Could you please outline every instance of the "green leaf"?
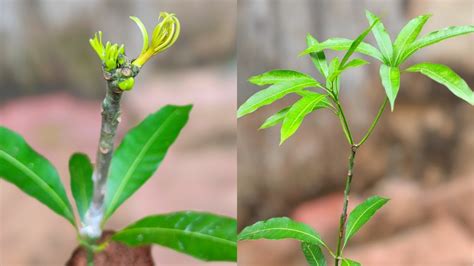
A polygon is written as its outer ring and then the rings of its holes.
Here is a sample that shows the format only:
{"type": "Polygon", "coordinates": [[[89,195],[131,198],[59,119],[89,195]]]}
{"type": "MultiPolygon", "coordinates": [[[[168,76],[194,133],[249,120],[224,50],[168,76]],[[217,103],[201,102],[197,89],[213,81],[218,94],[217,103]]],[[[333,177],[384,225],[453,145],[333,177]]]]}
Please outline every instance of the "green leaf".
{"type": "Polygon", "coordinates": [[[453,26],[438,30],[430,33],[415,41],[407,48],[405,53],[400,61],[401,63],[405,61],[408,57],[417,51],[422,48],[439,42],[449,38],[455,37],[461,35],[472,33],[474,32],[474,25],[469,25],[465,26],[453,26]]]}
{"type": "Polygon", "coordinates": [[[295,133],[300,126],[304,119],[306,115],[310,113],[316,108],[324,108],[328,106],[328,102],[325,95],[320,94],[311,92],[308,92],[307,94],[290,107],[283,121],[281,129],[281,134],[280,145],[284,143],[287,139],[295,133]]]}
{"type": "Polygon", "coordinates": [[[159,215],[148,216],[138,221],[113,235],[112,240],[121,242],[131,246],[136,246],[152,244],[158,244],[192,256],[202,260],[211,261],[236,261],[237,257],[237,244],[236,237],[237,223],[235,219],[218,215],[206,213],[186,211],[159,215]]]}
{"type": "Polygon", "coordinates": [[[463,79],[447,66],[440,64],[436,64],[425,62],[418,64],[414,65],[408,68],[406,71],[413,72],[419,72],[427,76],[437,82],[447,87],[453,94],[469,103],[469,104],[474,105],[474,93],[468,85],[463,79]]]}
{"type": "Polygon", "coordinates": [[[346,63],[354,52],[357,51],[358,46],[360,45],[365,38],[375,25],[376,25],[380,22],[377,18],[370,26],[353,41],[343,58],[341,62],[340,67],[344,68],[344,67],[346,63]]]}
{"type": "Polygon", "coordinates": [[[307,261],[310,266],[327,266],[326,261],[324,255],[321,250],[321,248],[317,245],[309,243],[303,242],[301,244],[301,248],[307,261]]]}
{"type": "MultiPolygon", "coordinates": [[[[310,55],[311,59],[314,65],[323,76],[326,77],[328,76],[328,66],[325,55],[324,51],[318,51],[320,52],[310,53],[310,55]]],[[[319,43],[318,42],[312,35],[308,34],[306,40],[308,48],[319,43]]]]}
{"type": "Polygon", "coordinates": [[[129,131],[118,148],[115,152],[112,159],[109,176],[107,182],[107,191],[105,199],[105,204],[106,208],[104,221],[108,219],[114,211],[149,179],[160,165],[168,150],[178,136],[188,119],[192,105],[180,106],[167,105],[156,112],[150,115],[137,126],[129,131]]]}
{"type": "Polygon", "coordinates": [[[357,67],[368,64],[370,63],[362,59],[358,59],[358,58],[350,61],[344,66],[342,70],[347,70],[345,69],[357,67]]]}
{"type": "Polygon", "coordinates": [[[415,18],[408,22],[398,35],[394,43],[394,53],[393,60],[394,66],[398,66],[401,62],[401,59],[405,51],[409,46],[411,44],[415,41],[427,20],[429,19],[431,15],[423,15],[415,18]]]}
{"type": "Polygon", "coordinates": [[[303,223],[297,222],[286,217],[280,217],[278,218],[274,218],[264,221],[260,221],[243,229],[239,235],[237,240],[246,240],[267,239],[271,240],[288,239],[294,239],[311,244],[327,246],[321,239],[320,235],[309,226],[303,223]]]}
{"type": "Polygon", "coordinates": [[[392,112],[394,109],[395,100],[396,98],[399,90],[400,84],[400,72],[398,67],[391,67],[384,64],[383,63],[380,67],[380,75],[383,87],[384,87],[385,91],[390,103],[392,112]]]}
{"type": "Polygon", "coordinates": [[[356,207],[350,214],[347,221],[344,245],[345,246],[350,238],[366,223],[368,222],[370,218],[374,215],[376,211],[382,207],[383,205],[389,201],[389,199],[376,196],[372,196],[356,207]]]}
{"type": "Polygon", "coordinates": [[[27,194],[35,198],[66,219],[73,225],[75,225],[73,212],[65,191],[64,187],[55,168],[49,161],[32,149],[20,135],[4,127],[0,127],[0,177],[13,184],[23,191],[27,194]]]}
{"type": "MultiPolygon", "coordinates": [[[[353,40],[342,38],[331,38],[319,44],[315,44],[305,50],[299,54],[300,56],[321,51],[327,49],[338,51],[348,50],[353,42],[353,40]]],[[[380,51],[373,46],[365,42],[361,42],[357,47],[355,51],[372,57],[382,62],[383,62],[383,57],[380,51]]]]}
{"type": "Polygon", "coordinates": [[[313,79],[296,79],[292,80],[278,83],[256,93],[240,106],[237,112],[238,118],[251,113],[261,107],[272,103],[277,100],[282,98],[286,95],[290,93],[297,92],[305,88],[310,87],[321,87],[320,83],[313,79]]]}
{"type": "Polygon", "coordinates": [[[149,39],[148,34],[146,28],[140,19],[134,16],[130,16],[130,19],[134,21],[137,25],[139,28],[142,35],[143,41],[142,49],[141,54],[145,53],[147,50],[149,46],[149,39]]]}
{"type": "Polygon", "coordinates": [[[361,266],[361,264],[360,263],[349,259],[343,258],[342,261],[341,266],[361,266]]]}
{"type": "Polygon", "coordinates": [[[71,180],[70,184],[72,193],[75,200],[78,212],[82,222],[84,216],[88,209],[92,199],[93,191],[93,180],[92,182],[93,167],[87,155],[79,153],[74,153],[71,157],[69,161],[69,168],[71,180]]]}
{"type": "Polygon", "coordinates": [[[265,121],[261,126],[259,129],[265,129],[276,125],[283,121],[287,113],[290,108],[290,106],[289,106],[282,109],[265,120],[265,121]]]}
{"type": "Polygon", "coordinates": [[[273,71],[266,72],[262,74],[251,77],[248,81],[253,84],[261,86],[268,84],[274,84],[291,81],[298,80],[302,80],[315,81],[312,77],[306,74],[291,70],[271,70],[273,71]]]}
{"type": "Polygon", "coordinates": [[[392,57],[393,51],[393,49],[391,39],[383,24],[380,20],[381,19],[369,11],[366,11],[366,16],[369,22],[369,24],[372,24],[378,20],[380,22],[376,24],[372,30],[372,32],[381,51],[384,59],[384,63],[389,64],[392,57]]]}

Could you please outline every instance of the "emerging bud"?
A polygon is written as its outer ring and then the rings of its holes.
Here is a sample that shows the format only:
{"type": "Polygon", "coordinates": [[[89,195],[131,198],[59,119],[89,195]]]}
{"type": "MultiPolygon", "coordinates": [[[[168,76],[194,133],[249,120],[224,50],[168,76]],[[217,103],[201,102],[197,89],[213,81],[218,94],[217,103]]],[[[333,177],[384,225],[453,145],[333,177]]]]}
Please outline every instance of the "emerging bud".
{"type": "Polygon", "coordinates": [[[110,71],[115,69],[119,67],[125,63],[125,54],[124,45],[112,44],[109,42],[107,42],[105,48],[102,42],[102,32],[100,31],[94,35],[94,38],[89,40],[89,42],[93,49],[94,49],[101,60],[105,70],[110,71]]]}
{"type": "Polygon", "coordinates": [[[173,45],[176,41],[179,36],[180,30],[180,23],[175,14],[165,12],[161,12],[159,18],[161,20],[154,29],[152,37],[151,42],[149,41],[148,34],[144,25],[138,18],[134,17],[130,17],[138,26],[142,34],[143,40],[143,45],[141,54],[131,63],[139,67],[143,66],[152,56],[164,51],[173,45]]]}

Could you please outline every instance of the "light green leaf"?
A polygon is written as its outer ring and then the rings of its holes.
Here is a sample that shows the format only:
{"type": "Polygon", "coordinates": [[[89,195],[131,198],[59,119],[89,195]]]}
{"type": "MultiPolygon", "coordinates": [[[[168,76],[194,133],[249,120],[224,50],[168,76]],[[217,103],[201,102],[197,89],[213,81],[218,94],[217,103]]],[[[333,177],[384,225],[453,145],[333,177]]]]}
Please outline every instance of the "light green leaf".
{"type": "Polygon", "coordinates": [[[4,127],[0,127],[0,178],[1,178],[13,184],[27,194],[35,198],[47,206],[53,211],[67,219],[73,225],[75,225],[73,212],[65,191],[64,187],[55,168],[49,161],[32,149],[20,135],[4,127]]]}
{"type": "Polygon", "coordinates": [[[361,266],[361,264],[360,263],[349,259],[343,258],[342,261],[341,266],[361,266]]]}
{"type": "Polygon", "coordinates": [[[129,131],[118,148],[114,153],[111,163],[110,171],[107,183],[107,191],[105,199],[105,204],[106,208],[104,221],[108,219],[117,208],[146,182],[153,174],[160,165],[168,150],[178,136],[188,119],[192,105],[180,106],[167,105],[158,111],[150,115],[137,126],[129,131]]]}
{"type": "MultiPolygon", "coordinates": [[[[331,38],[319,44],[315,44],[305,50],[299,54],[300,56],[321,51],[327,49],[338,51],[348,50],[353,42],[353,40],[342,38],[331,38]]],[[[355,51],[372,57],[382,62],[383,62],[383,57],[380,51],[373,46],[365,42],[361,42],[357,47],[355,51]]]]}
{"type": "Polygon", "coordinates": [[[251,77],[248,81],[253,84],[261,86],[268,84],[274,84],[291,81],[297,80],[301,80],[314,81],[312,77],[306,74],[291,70],[271,70],[273,71],[266,72],[262,74],[251,77]]]}
{"type": "Polygon", "coordinates": [[[393,51],[393,49],[391,39],[382,22],[381,22],[379,17],[369,11],[366,11],[366,16],[369,22],[369,24],[373,24],[375,21],[379,20],[379,23],[376,24],[372,30],[372,32],[381,51],[384,59],[384,63],[389,64],[392,57],[393,51]]]}
{"type": "Polygon", "coordinates": [[[303,242],[301,244],[301,248],[307,261],[310,266],[327,266],[326,262],[325,257],[321,250],[321,248],[317,245],[309,243],[303,242]]]}
{"type": "Polygon", "coordinates": [[[345,246],[350,238],[366,223],[368,222],[370,218],[374,215],[376,211],[382,207],[383,205],[389,201],[389,199],[376,196],[372,196],[356,207],[350,214],[347,221],[344,245],[345,246]]]}
{"type": "Polygon", "coordinates": [[[260,221],[243,229],[238,238],[239,241],[244,240],[269,239],[269,240],[290,239],[294,239],[311,244],[327,246],[321,239],[320,235],[309,226],[303,223],[297,222],[286,217],[277,217],[279,218],[274,218],[264,221],[260,221]]]}
{"type": "MultiPolygon", "coordinates": [[[[326,77],[328,76],[328,66],[325,55],[324,51],[321,50],[321,51],[309,54],[314,65],[323,76],[326,77]]],[[[306,40],[308,48],[319,43],[318,42],[312,35],[308,34],[306,40]]]]}
{"type": "Polygon", "coordinates": [[[438,30],[430,33],[413,42],[406,50],[400,62],[401,63],[405,61],[408,57],[417,51],[422,48],[439,42],[449,38],[455,37],[461,35],[472,33],[474,32],[474,25],[468,25],[466,26],[453,26],[438,30]]]}
{"type": "Polygon", "coordinates": [[[332,83],[339,75],[342,72],[340,68],[340,62],[338,57],[335,57],[331,60],[328,71],[328,76],[326,82],[326,87],[328,88],[332,88],[332,83]]]}
{"type": "Polygon", "coordinates": [[[208,213],[187,211],[158,215],[148,216],[138,221],[113,235],[112,240],[121,242],[130,246],[136,246],[152,244],[156,244],[161,245],[206,261],[236,261],[237,257],[237,223],[235,219],[208,213]]]}
{"type": "Polygon", "coordinates": [[[340,67],[344,68],[344,67],[346,63],[354,52],[358,50],[357,49],[362,42],[375,25],[376,25],[380,22],[377,18],[376,20],[374,20],[370,26],[353,41],[343,58],[341,62],[340,67]]]}
{"type": "Polygon", "coordinates": [[[393,60],[394,66],[398,66],[401,62],[402,57],[406,49],[415,41],[427,20],[429,19],[431,15],[423,15],[415,18],[408,22],[400,32],[397,37],[394,43],[394,53],[393,60]]]}
{"type": "Polygon", "coordinates": [[[321,85],[316,80],[302,79],[296,79],[291,81],[281,82],[273,85],[267,88],[256,93],[240,106],[237,112],[238,118],[251,113],[263,106],[273,103],[273,102],[282,98],[287,94],[297,92],[305,88],[312,87],[320,87],[321,85]]]}
{"type": "Polygon", "coordinates": [[[302,123],[305,116],[312,112],[316,108],[323,108],[328,106],[328,104],[326,96],[318,93],[308,92],[307,94],[290,107],[283,121],[281,129],[281,134],[280,145],[284,143],[287,139],[295,133],[302,123]]]}
{"type": "Polygon", "coordinates": [[[84,216],[88,209],[92,199],[93,191],[93,180],[92,182],[93,167],[87,155],[79,153],[74,153],[71,157],[69,161],[69,168],[71,180],[70,184],[72,193],[75,200],[78,212],[82,222],[84,216]]]}
{"type": "Polygon", "coordinates": [[[265,129],[274,126],[278,124],[284,120],[285,116],[290,108],[290,106],[289,106],[282,109],[265,120],[265,121],[261,126],[259,129],[265,129]]]}
{"type": "Polygon", "coordinates": [[[149,46],[149,39],[148,34],[146,28],[140,19],[134,16],[130,16],[130,19],[134,21],[137,25],[139,28],[142,35],[143,42],[142,47],[141,54],[145,53],[147,50],[149,46]]]}
{"type": "Polygon", "coordinates": [[[436,64],[426,62],[414,65],[408,68],[406,71],[413,72],[419,72],[429,77],[435,81],[446,86],[453,94],[469,103],[469,104],[474,105],[474,93],[465,81],[461,77],[448,67],[444,65],[440,64],[436,64]]]}
{"type": "Polygon", "coordinates": [[[391,67],[384,64],[383,63],[380,67],[380,75],[382,83],[391,106],[391,110],[393,111],[396,98],[399,90],[400,84],[400,72],[398,67],[391,67]]]}
{"type": "Polygon", "coordinates": [[[342,70],[345,70],[349,68],[352,68],[368,64],[370,63],[362,59],[358,59],[358,58],[350,61],[344,66],[342,70]]]}

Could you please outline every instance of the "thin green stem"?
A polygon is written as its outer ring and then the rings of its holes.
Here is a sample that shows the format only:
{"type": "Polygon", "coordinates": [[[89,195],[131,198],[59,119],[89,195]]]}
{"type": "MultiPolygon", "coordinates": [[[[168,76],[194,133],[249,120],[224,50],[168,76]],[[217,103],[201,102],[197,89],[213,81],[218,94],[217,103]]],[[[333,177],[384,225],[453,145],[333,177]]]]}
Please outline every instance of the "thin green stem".
{"type": "Polygon", "coordinates": [[[354,145],[353,137],[351,132],[345,115],[343,109],[338,100],[335,101],[338,111],[338,115],[340,119],[344,132],[348,141],[351,146],[354,145]]]}
{"type": "Polygon", "coordinates": [[[86,251],[87,261],[87,266],[94,266],[94,253],[92,249],[88,247],[85,247],[86,251]]]}
{"type": "Polygon", "coordinates": [[[360,142],[356,145],[358,146],[361,146],[366,141],[373,131],[379,120],[387,104],[389,98],[385,97],[384,101],[380,107],[378,112],[375,118],[367,132],[360,142]]]}
{"type": "Polygon", "coordinates": [[[353,175],[353,170],[356,152],[359,145],[352,145],[351,150],[348,161],[348,172],[347,174],[344,195],[343,209],[340,218],[339,228],[338,241],[335,259],[335,266],[339,266],[339,263],[342,252],[342,244],[345,233],[345,228],[347,217],[347,212],[352,179],[353,175]]]}

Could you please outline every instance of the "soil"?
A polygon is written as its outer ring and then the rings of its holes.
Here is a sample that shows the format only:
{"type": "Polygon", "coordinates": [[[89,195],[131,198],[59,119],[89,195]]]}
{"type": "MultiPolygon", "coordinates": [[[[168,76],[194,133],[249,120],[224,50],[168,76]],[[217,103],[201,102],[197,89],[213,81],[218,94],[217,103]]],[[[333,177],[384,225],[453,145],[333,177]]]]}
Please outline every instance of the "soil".
{"type": "MultiPolygon", "coordinates": [[[[94,265],[97,266],[116,265],[118,266],[122,265],[133,266],[153,266],[154,263],[151,252],[151,246],[144,246],[132,248],[116,242],[111,242],[104,251],[95,255],[94,260],[94,265]]],[[[84,248],[79,245],[73,252],[70,259],[67,261],[66,266],[87,266],[87,261],[86,252],[84,248]]],[[[111,231],[105,231],[100,241],[103,241],[109,237],[115,232],[111,231]]]]}

